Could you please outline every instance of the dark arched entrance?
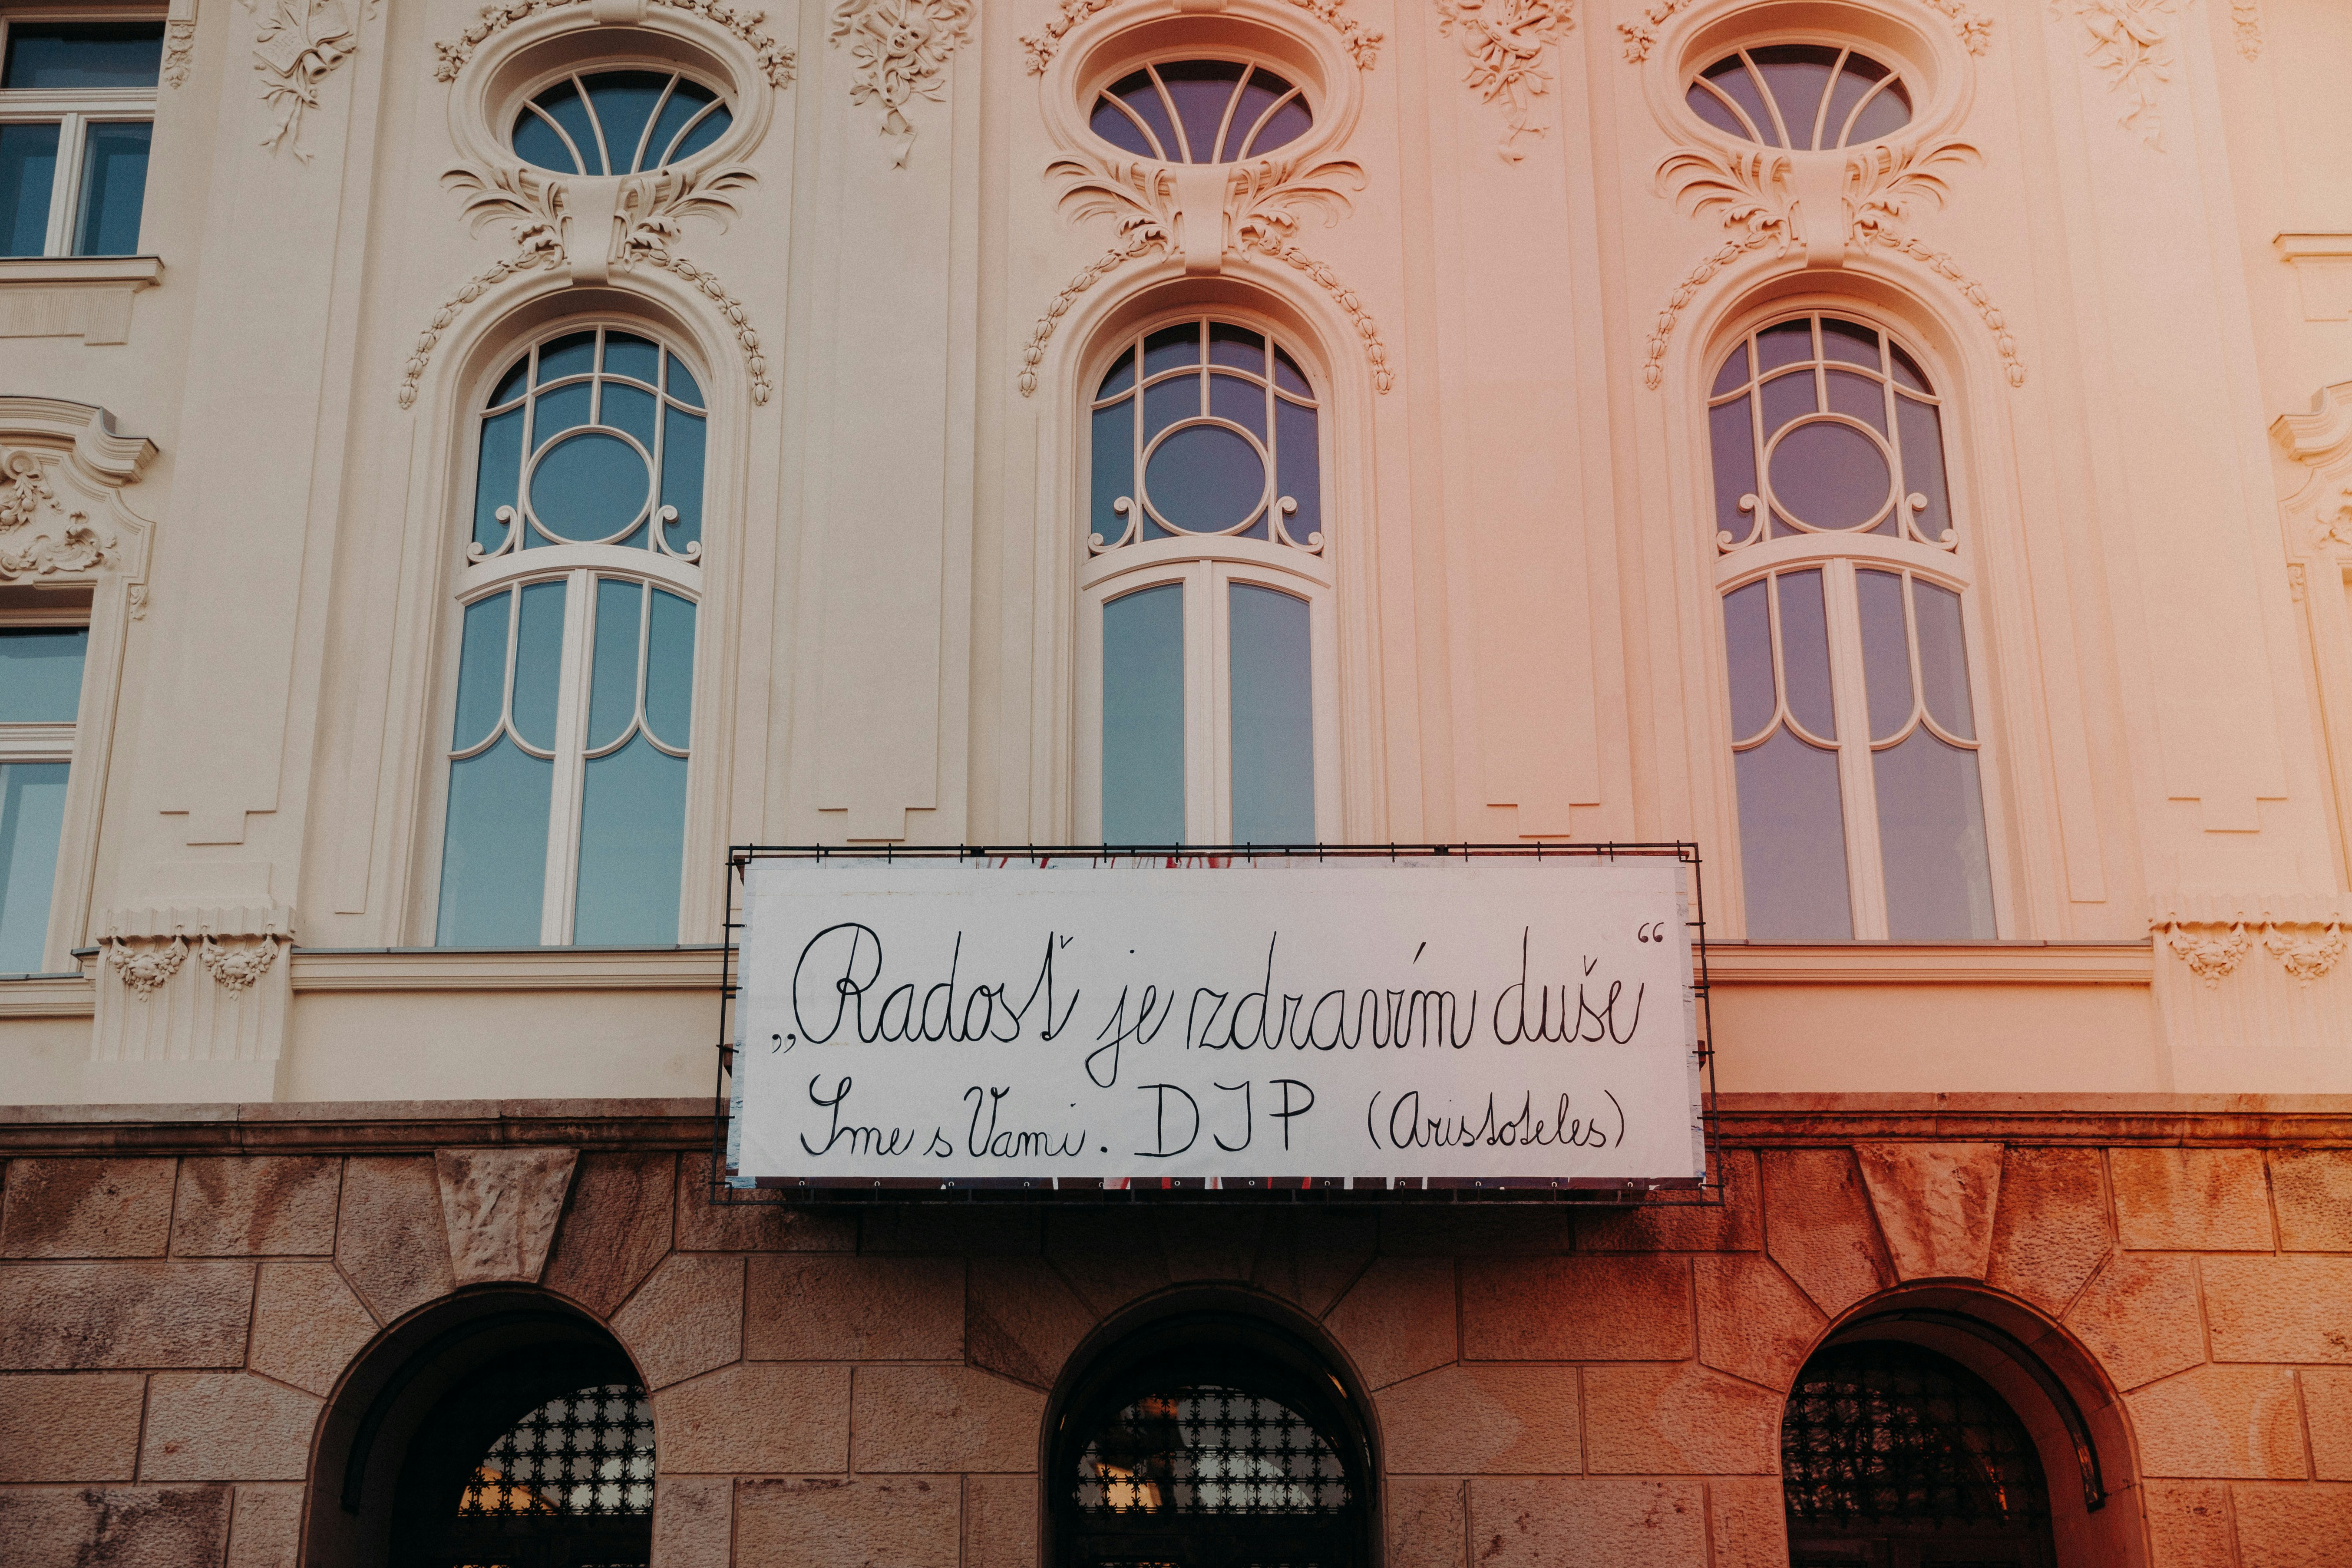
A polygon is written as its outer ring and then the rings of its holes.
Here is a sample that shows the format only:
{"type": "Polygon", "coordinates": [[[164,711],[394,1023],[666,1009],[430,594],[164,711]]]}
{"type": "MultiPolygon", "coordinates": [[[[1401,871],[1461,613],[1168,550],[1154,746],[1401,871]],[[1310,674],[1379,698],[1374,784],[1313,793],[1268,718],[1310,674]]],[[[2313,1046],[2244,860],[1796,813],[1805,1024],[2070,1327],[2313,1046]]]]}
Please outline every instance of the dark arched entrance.
{"type": "Polygon", "coordinates": [[[2050,1500],[2041,1459],[2022,1421],[1990,1385],[1958,1363],[1917,1344],[1889,1339],[1830,1344],[1807,1362],[1791,1393],[1782,1426],[1781,1449],[1791,1568],[2055,1568],[2050,1500]]]}
{"type": "Polygon", "coordinates": [[[1369,1447],[1352,1402],[1322,1358],[1303,1342],[1256,1320],[1203,1312],[1152,1322],[1103,1352],[1072,1391],[1052,1440],[1050,1503],[1055,1525],[1054,1562],[1067,1568],[1369,1568],[1373,1496],[1369,1447]]]}

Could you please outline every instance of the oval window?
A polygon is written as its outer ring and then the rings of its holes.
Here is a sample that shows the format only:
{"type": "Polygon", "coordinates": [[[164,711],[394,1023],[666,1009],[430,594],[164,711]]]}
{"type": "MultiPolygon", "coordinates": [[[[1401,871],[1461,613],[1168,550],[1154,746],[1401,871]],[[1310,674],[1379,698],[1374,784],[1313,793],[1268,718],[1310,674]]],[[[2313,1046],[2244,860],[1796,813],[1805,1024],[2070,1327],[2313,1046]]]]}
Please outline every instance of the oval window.
{"type": "Polygon", "coordinates": [[[1707,67],[1687,89],[1686,103],[1698,117],[1717,129],[1747,141],[1799,151],[1832,150],[1892,135],[1911,121],[1911,95],[1896,72],[1857,51],[1832,46],[1790,44],[1742,49],[1707,67]]]}
{"type": "Polygon", "coordinates": [[[513,151],[528,163],[556,173],[587,176],[624,175],[657,169],[689,157],[713,144],[731,123],[731,114],[716,91],[679,73],[638,69],[620,69],[566,76],[542,89],[519,110],[510,133],[513,151]]]}
{"type": "Polygon", "coordinates": [[[1106,89],[1097,100],[1088,123],[1097,136],[1131,153],[1169,163],[1223,163],[1270,153],[1299,139],[1314,125],[1312,109],[1300,88],[1261,65],[1219,60],[1180,60],[1145,66],[1106,89]]]}

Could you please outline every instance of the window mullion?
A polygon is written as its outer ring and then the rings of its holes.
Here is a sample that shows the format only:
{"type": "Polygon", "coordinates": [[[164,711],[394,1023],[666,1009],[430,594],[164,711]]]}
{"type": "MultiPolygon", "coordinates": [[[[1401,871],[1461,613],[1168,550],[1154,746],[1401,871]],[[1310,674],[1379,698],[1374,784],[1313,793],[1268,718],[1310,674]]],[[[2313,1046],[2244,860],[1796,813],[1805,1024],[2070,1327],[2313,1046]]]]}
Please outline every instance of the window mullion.
{"type": "Polygon", "coordinates": [[[1223,843],[1230,826],[1229,740],[1218,720],[1228,712],[1230,696],[1219,678],[1225,668],[1225,616],[1219,600],[1219,575],[1210,562],[1195,562],[1187,568],[1184,578],[1186,747],[1186,838],[1191,843],[1223,843]]]}
{"type": "Polygon", "coordinates": [[[81,113],[68,111],[60,118],[44,254],[54,258],[72,254],[72,241],[80,189],[86,120],[81,113]]]}
{"type": "Polygon", "coordinates": [[[1884,939],[1888,928],[1875,805],[1870,716],[1862,656],[1855,568],[1852,561],[1842,559],[1825,563],[1824,587],[1832,675],[1832,701],[1840,737],[1839,765],[1854,938],[1884,939]]]}
{"type": "Polygon", "coordinates": [[[547,860],[542,906],[541,945],[566,945],[571,942],[576,895],[580,820],[584,764],[582,754],[586,730],[593,629],[594,574],[576,569],[567,576],[561,671],[558,691],[547,860]]]}

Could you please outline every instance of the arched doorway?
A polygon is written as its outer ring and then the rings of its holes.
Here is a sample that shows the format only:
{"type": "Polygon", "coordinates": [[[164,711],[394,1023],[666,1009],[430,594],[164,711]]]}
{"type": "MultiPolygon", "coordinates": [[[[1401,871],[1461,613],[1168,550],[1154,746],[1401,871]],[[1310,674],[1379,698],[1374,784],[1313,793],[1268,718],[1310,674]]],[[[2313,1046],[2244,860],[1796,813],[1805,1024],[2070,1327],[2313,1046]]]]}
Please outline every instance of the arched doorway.
{"type": "Polygon", "coordinates": [[[2014,1410],[1978,1374],[1935,1350],[1900,1340],[1873,1339],[1827,1345],[1805,1364],[1790,1396],[1780,1438],[1791,1568],[2056,1568],[2048,1485],[2036,1445],[2014,1410]]]}
{"type": "Polygon", "coordinates": [[[1052,1560],[1065,1568],[1370,1568],[1374,1472],[1357,1405],[1323,1356],[1302,1340],[1256,1320],[1220,1313],[1200,1313],[1150,1322],[1108,1347],[1073,1388],[1051,1442],[1052,1560]]]}

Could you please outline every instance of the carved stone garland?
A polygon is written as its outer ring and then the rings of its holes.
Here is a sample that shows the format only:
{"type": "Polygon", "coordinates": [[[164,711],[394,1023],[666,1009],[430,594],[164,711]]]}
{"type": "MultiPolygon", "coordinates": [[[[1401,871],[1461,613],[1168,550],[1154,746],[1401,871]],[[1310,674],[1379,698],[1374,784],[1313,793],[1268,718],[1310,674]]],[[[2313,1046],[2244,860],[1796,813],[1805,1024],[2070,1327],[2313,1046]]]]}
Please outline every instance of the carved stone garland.
{"type": "Polygon", "coordinates": [[[2231,0],[2230,11],[2237,47],[2243,58],[2250,62],[2259,59],[2263,45],[2261,13],[2257,0],[2231,0]]]}
{"type": "Polygon", "coordinates": [[[2277,960],[2289,976],[2306,986],[2327,976],[2340,961],[2347,944],[2341,922],[2336,921],[2221,920],[2179,920],[2165,918],[2152,921],[2152,929],[2194,976],[2210,988],[2215,988],[2258,946],[2277,960]]]}
{"type": "MultiPolygon", "coordinates": [[[[1941,170],[1976,159],[1975,148],[1950,141],[1927,148],[1897,149],[1883,143],[1851,150],[1845,157],[1835,212],[1826,235],[1808,226],[1823,221],[1799,198],[1796,157],[1780,149],[1686,150],[1670,155],[1658,169],[1658,187],[1691,198],[1694,216],[1717,208],[1731,237],[1690,270],[1662,306],[1646,342],[1643,381],[1651,391],[1662,385],[1664,360],[1682,310],[1716,273],[1746,253],[1769,247],[1780,254],[1797,246],[1817,264],[1840,265],[1843,251],[1876,246],[1912,257],[1954,285],[1983,319],[2013,387],[2023,386],[2027,372],[2005,318],[1981,285],[1968,276],[1948,252],[1937,250],[1895,226],[1919,196],[1941,205],[1950,192],[1941,170]]],[[[1822,195],[1814,195],[1816,207],[1831,211],[1822,195]]]]}
{"type": "Polygon", "coordinates": [[[142,1003],[177,973],[186,960],[187,945],[184,937],[175,935],[152,946],[132,946],[132,940],[112,935],[102,940],[106,963],[118,971],[126,988],[142,1003]]]}
{"type": "MultiPolygon", "coordinates": [[[[793,83],[796,66],[796,54],[764,31],[765,12],[738,10],[722,0],[646,0],[650,4],[699,16],[728,30],[751,50],[770,85],[781,90],[793,83]]],[[[478,18],[455,42],[436,42],[436,79],[444,82],[452,82],[482,43],[499,32],[534,15],[590,3],[586,0],[506,0],[482,6],[478,18]]]]}
{"type": "MultiPolygon", "coordinates": [[[[1642,21],[1618,24],[1627,64],[1645,61],[1655,46],[1658,27],[1690,6],[1697,0],[1654,0],[1641,8],[1642,21]]],[[[1925,4],[1950,19],[1954,30],[1969,54],[1981,56],[1989,47],[1993,21],[1978,11],[1966,0],[1922,0],[1925,4]]]]}
{"type": "Polygon", "coordinates": [[[261,81],[261,95],[273,118],[272,128],[260,145],[272,151],[289,145],[300,162],[308,163],[312,155],[300,143],[305,112],[318,107],[320,85],[356,52],[362,23],[373,19],[380,1],[341,0],[239,0],[246,9],[257,15],[254,67],[261,81]]]}
{"type": "Polygon", "coordinates": [[[1550,91],[1551,73],[1542,66],[1544,53],[1573,28],[1573,0],[1433,0],[1440,14],[1440,33],[1455,32],[1469,61],[1463,79],[1486,104],[1501,103],[1508,127],[1496,150],[1505,160],[1517,163],[1525,155],[1514,145],[1522,134],[1542,135],[1543,128],[1531,123],[1535,99],[1550,91]]]}
{"type": "Polygon", "coordinates": [[[1185,210],[1181,195],[1193,186],[1169,165],[1145,161],[1113,161],[1097,164],[1071,158],[1053,164],[1047,174],[1066,183],[1061,200],[1076,221],[1101,215],[1118,217],[1121,241],[1080,270],[1037,320],[1024,351],[1018,386],[1024,397],[1034,395],[1045,350],[1059,321],[1080,294],[1128,260],[1154,252],[1180,260],[1189,274],[1208,275],[1221,271],[1226,257],[1261,256],[1301,271],[1346,311],[1360,335],[1377,391],[1385,395],[1395,383],[1377,322],[1358,296],[1325,264],[1306,254],[1295,242],[1300,211],[1320,211],[1329,224],[1351,209],[1343,184],[1362,189],[1363,171],[1353,162],[1261,159],[1223,170],[1218,207],[1210,213],[1185,210]]]}
{"type": "Polygon", "coordinates": [[[172,0],[167,14],[164,50],[160,68],[163,80],[175,89],[184,84],[192,68],[196,23],[196,0],[172,0]]]}
{"type": "MultiPolygon", "coordinates": [[[[1021,36],[1019,42],[1025,54],[1029,75],[1042,74],[1058,51],[1066,34],[1080,22],[1108,8],[1119,0],[1062,0],[1040,34],[1021,36]]],[[[1341,14],[1342,0],[1287,0],[1288,4],[1305,11],[1338,32],[1359,69],[1369,72],[1373,68],[1384,34],[1363,27],[1359,22],[1341,14]]]]}
{"type": "Polygon", "coordinates": [[[725,224],[737,211],[727,194],[752,183],[751,173],[739,166],[690,174],[667,168],[619,180],[568,181],[521,165],[484,174],[465,166],[445,173],[444,184],[472,193],[464,211],[477,229],[494,220],[512,223],[515,251],[468,280],[437,309],[405,364],[396,397],[402,408],[411,407],[440,338],[464,309],[506,278],[531,269],[570,268],[575,279],[603,279],[612,268],[654,267],[671,272],[711,300],[735,337],[745,360],[753,402],[763,405],[773,392],[769,365],[744,306],[711,272],[675,250],[685,217],[705,216],[725,224]],[[576,199],[578,193],[592,189],[610,205],[576,199]],[[593,232],[609,214],[606,236],[593,232]]]}
{"type": "Polygon", "coordinates": [[[38,458],[29,451],[0,453],[0,582],[85,573],[118,563],[116,539],[93,528],[86,512],[60,510],[38,458]],[[32,525],[45,510],[62,518],[63,527],[53,531],[35,531],[32,525]]]}
{"type": "Polygon", "coordinates": [[[946,67],[956,50],[968,40],[973,0],[838,0],[832,14],[831,41],[836,47],[848,39],[854,71],[851,86],[852,102],[880,106],[882,135],[892,147],[894,166],[905,167],[917,132],[904,110],[915,97],[940,100],[946,67]]]}
{"type": "Polygon", "coordinates": [[[2160,148],[2162,125],[2158,92],[2169,79],[2171,27],[2179,14],[2178,0],[2051,0],[2053,15],[2073,15],[2082,21],[2091,38],[2085,56],[2110,77],[2109,91],[2123,94],[2126,106],[2117,122],[2126,129],[2138,132],[2150,148],[2160,148]]]}

